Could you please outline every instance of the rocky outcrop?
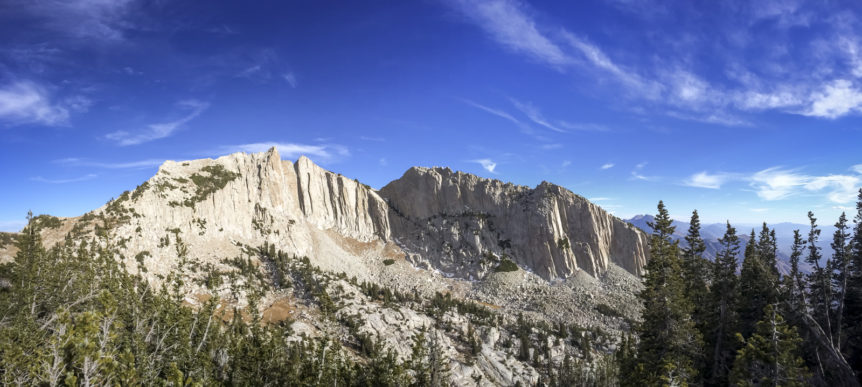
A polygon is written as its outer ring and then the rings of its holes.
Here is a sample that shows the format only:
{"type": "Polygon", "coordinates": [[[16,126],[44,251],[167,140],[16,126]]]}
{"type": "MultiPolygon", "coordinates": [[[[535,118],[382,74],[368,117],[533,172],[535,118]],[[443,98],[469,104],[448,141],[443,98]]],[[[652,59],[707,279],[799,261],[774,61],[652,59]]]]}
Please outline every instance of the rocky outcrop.
{"type": "MultiPolygon", "coordinates": [[[[264,153],[253,154],[239,153],[218,158],[164,163],[155,176],[139,187],[92,213],[117,220],[115,229],[131,268],[137,264],[130,257],[142,259],[151,273],[166,274],[175,268],[178,240],[182,241],[197,261],[207,262],[236,256],[243,246],[259,246],[266,242],[292,254],[310,256],[322,266],[347,273],[360,266],[356,258],[370,247],[391,257],[407,257],[415,266],[439,270],[449,277],[481,279],[508,259],[548,280],[566,278],[581,270],[596,277],[614,263],[634,274],[640,274],[646,259],[646,239],[643,233],[562,187],[544,182],[534,189],[441,168],[413,168],[378,192],[360,182],[323,169],[304,156],[294,162],[281,160],[276,148],[264,153]]],[[[71,221],[86,224],[87,216],[71,221]]],[[[63,224],[63,234],[74,227],[63,224]]]]}
{"type": "Polygon", "coordinates": [[[415,167],[380,190],[380,196],[386,199],[392,209],[389,222],[400,245],[410,252],[414,263],[427,265],[457,276],[468,273],[476,278],[482,277],[502,260],[509,259],[547,279],[568,278],[580,269],[594,276],[603,273],[612,262],[639,276],[647,259],[647,237],[633,226],[611,215],[596,205],[564,188],[545,182],[533,189],[453,171],[447,168],[427,168],[415,167]]]}

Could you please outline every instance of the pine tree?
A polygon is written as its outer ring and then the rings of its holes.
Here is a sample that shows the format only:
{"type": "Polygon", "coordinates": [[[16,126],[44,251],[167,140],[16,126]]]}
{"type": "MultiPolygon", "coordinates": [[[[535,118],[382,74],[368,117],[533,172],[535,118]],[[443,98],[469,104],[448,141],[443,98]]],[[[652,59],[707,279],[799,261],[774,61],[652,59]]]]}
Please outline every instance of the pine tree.
{"type": "Polygon", "coordinates": [[[756,324],[755,332],[748,339],[738,338],[745,342],[738,352],[734,363],[730,381],[733,386],[806,386],[810,377],[808,370],[799,354],[802,340],[794,327],[788,325],[774,305],[767,305],[764,311],[763,319],[756,324]]]}
{"type": "Polygon", "coordinates": [[[777,270],[775,266],[775,246],[770,231],[765,222],[756,244],[754,229],[746,248],[739,279],[739,294],[746,296],[739,299],[739,331],[746,339],[753,333],[756,323],[762,319],[765,306],[777,302],[777,270]]]}
{"type": "Polygon", "coordinates": [[[834,301],[829,305],[834,305],[834,310],[833,314],[835,323],[834,326],[833,344],[839,352],[841,350],[844,340],[843,324],[844,310],[846,302],[846,292],[849,280],[850,251],[848,242],[850,235],[848,231],[847,218],[843,211],[835,225],[836,230],[833,235],[833,241],[831,244],[833,251],[831,276],[832,274],[832,290],[831,292],[834,296],[834,301]]]}
{"type": "Polygon", "coordinates": [[[817,246],[821,230],[817,228],[816,219],[810,210],[808,216],[811,226],[807,240],[808,254],[805,261],[812,266],[812,272],[807,277],[808,299],[810,303],[812,314],[816,321],[823,329],[832,344],[834,343],[831,305],[832,299],[832,291],[830,273],[831,261],[827,259],[826,264],[822,267],[820,263],[822,257],[819,246],[817,246]]]}
{"type": "Polygon", "coordinates": [[[726,385],[728,376],[736,350],[736,341],[735,334],[737,326],[736,306],[737,302],[737,285],[738,281],[736,276],[737,262],[737,256],[739,252],[739,239],[734,228],[728,222],[725,234],[719,240],[723,249],[718,253],[715,261],[712,280],[710,305],[713,313],[707,350],[709,351],[711,362],[707,383],[711,385],[726,385]]]}
{"type": "Polygon", "coordinates": [[[706,335],[707,303],[709,291],[708,286],[709,273],[711,270],[711,262],[703,257],[706,246],[700,234],[701,227],[698,212],[694,210],[691,217],[689,230],[685,238],[687,246],[683,251],[682,258],[682,265],[685,284],[685,292],[694,307],[693,318],[702,336],[706,335]]]}
{"type": "Polygon", "coordinates": [[[795,316],[804,311],[806,307],[805,292],[805,286],[803,274],[799,268],[799,261],[805,248],[806,241],[802,239],[801,234],[799,230],[794,230],[793,243],[791,247],[791,253],[789,258],[790,270],[788,274],[784,276],[782,283],[782,296],[786,310],[790,316],[795,316]]]}
{"type": "Polygon", "coordinates": [[[695,362],[700,354],[702,344],[700,335],[691,319],[692,305],[685,295],[681,273],[678,243],[670,240],[675,228],[664,205],[660,200],[655,222],[649,224],[653,231],[650,240],[650,259],[647,264],[644,279],[644,289],[639,296],[644,305],[642,321],[637,330],[640,338],[638,349],[638,379],[645,385],[683,385],[696,382],[698,378],[695,362]]]}
{"type": "Polygon", "coordinates": [[[848,279],[845,305],[842,319],[847,340],[844,349],[850,365],[862,382],[862,189],[860,189],[857,197],[855,223],[850,241],[848,279]]]}

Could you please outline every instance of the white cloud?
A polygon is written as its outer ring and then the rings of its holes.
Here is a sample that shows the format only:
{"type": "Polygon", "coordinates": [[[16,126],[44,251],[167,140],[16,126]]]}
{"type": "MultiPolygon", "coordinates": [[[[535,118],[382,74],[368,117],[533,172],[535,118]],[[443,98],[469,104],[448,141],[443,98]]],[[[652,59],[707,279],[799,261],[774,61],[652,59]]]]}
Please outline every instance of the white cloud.
{"type": "MultiPolygon", "coordinates": [[[[695,61],[690,50],[698,49],[697,45],[711,38],[692,33],[671,39],[658,39],[654,41],[656,48],[679,54],[666,56],[639,56],[630,50],[616,58],[587,37],[576,35],[559,25],[540,23],[540,14],[518,0],[449,0],[497,43],[515,53],[524,55],[561,71],[576,68],[603,83],[602,74],[614,80],[620,90],[611,90],[614,94],[686,111],[667,113],[677,118],[727,126],[754,126],[750,121],[737,117],[736,113],[769,110],[829,119],[862,112],[862,88],[849,80],[862,77],[862,46],[853,36],[857,35],[852,17],[840,16],[829,18],[833,25],[816,34],[824,49],[816,49],[818,40],[805,44],[780,40],[791,34],[778,34],[759,60],[725,63],[724,80],[694,69],[705,68],[695,61]],[[801,59],[788,63],[788,55],[798,55],[801,59]],[[816,68],[804,67],[817,63],[816,68]]],[[[785,10],[758,14],[760,6],[743,9],[744,19],[754,24],[768,19],[773,27],[783,31],[794,25],[807,25],[812,15],[792,7],[769,5],[765,8],[785,10]]],[[[753,50],[752,31],[734,23],[731,28],[738,30],[723,55],[731,58],[737,49],[753,50]]],[[[575,128],[532,116],[531,121],[554,130],[575,128]]],[[[739,54],[748,59],[747,51],[739,54]]]]}
{"type": "Polygon", "coordinates": [[[641,172],[647,164],[647,162],[642,162],[637,164],[631,172],[631,179],[634,180],[648,181],[650,182],[659,180],[658,176],[648,176],[641,173],[641,172]]]}
{"type": "Polygon", "coordinates": [[[575,123],[564,121],[559,121],[557,126],[567,129],[571,130],[584,131],[592,131],[605,132],[610,130],[607,126],[599,124],[591,123],[575,123]]]}
{"type": "Polygon", "coordinates": [[[566,133],[566,131],[550,123],[533,104],[529,103],[522,103],[514,99],[510,99],[514,106],[524,114],[532,121],[537,124],[554,131],[562,133],[566,133]]]}
{"type": "Polygon", "coordinates": [[[491,114],[498,117],[502,118],[513,123],[520,128],[523,133],[531,134],[532,130],[529,126],[519,120],[510,114],[504,111],[486,106],[466,99],[462,99],[461,101],[468,105],[491,114]]]}
{"type": "Polygon", "coordinates": [[[32,1],[28,0],[18,1],[13,1],[13,7],[31,15],[44,27],[66,37],[72,37],[87,41],[114,42],[123,40],[124,31],[130,28],[131,24],[128,19],[134,0],[48,0],[32,1]]]}
{"type": "Polygon", "coordinates": [[[806,183],[805,188],[810,191],[816,191],[827,190],[827,198],[834,203],[848,203],[853,202],[857,195],[858,190],[862,184],[862,176],[836,175],[827,175],[829,176],[812,177],[808,183],[806,183]]]}
{"type": "Polygon", "coordinates": [[[388,164],[388,162],[386,158],[380,158],[378,162],[380,166],[387,166],[388,164]]]}
{"type": "Polygon", "coordinates": [[[756,191],[759,197],[765,200],[777,200],[782,199],[805,192],[825,192],[826,197],[829,201],[840,204],[852,202],[856,197],[857,191],[862,184],[862,175],[838,175],[812,176],[803,174],[790,170],[785,170],[777,167],[773,167],[756,173],[751,176],[751,185],[756,191]]]}
{"type": "Polygon", "coordinates": [[[612,198],[604,197],[597,197],[593,198],[589,198],[588,200],[592,202],[605,201],[613,200],[612,198]]]}
{"type": "Polygon", "coordinates": [[[471,160],[471,162],[477,163],[481,165],[487,171],[492,173],[496,173],[495,169],[497,165],[498,164],[490,159],[479,159],[477,160],[471,160]]]}
{"type": "Polygon", "coordinates": [[[511,0],[451,0],[465,14],[472,19],[496,41],[513,52],[524,54],[540,62],[558,69],[570,63],[571,59],[564,53],[562,49],[539,30],[536,23],[522,4],[511,0]]]}
{"type": "Polygon", "coordinates": [[[261,142],[255,143],[223,146],[213,153],[222,154],[227,154],[239,152],[254,153],[264,152],[273,147],[277,149],[282,158],[295,159],[303,155],[317,162],[334,162],[351,155],[347,147],[336,144],[308,144],[277,142],[261,142]]]}
{"type": "Polygon", "coordinates": [[[800,187],[804,187],[809,177],[792,171],[784,170],[777,167],[773,167],[757,172],[751,176],[751,186],[755,189],[758,196],[765,200],[776,200],[783,199],[791,195],[795,194],[800,187]]]}
{"type": "Polygon", "coordinates": [[[296,88],[297,86],[297,79],[296,75],[292,72],[289,72],[285,74],[284,73],[283,78],[292,88],[296,88]]]}
{"type": "Polygon", "coordinates": [[[53,184],[62,184],[80,182],[94,179],[99,176],[95,174],[88,174],[80,177],[61,179],[48,179],[40,176],[32,177],[30,180],[38,182],[53,184]]]}
{"type": "Polygon", "coordinates": [[[567,160],[566,160],[561,163],[561,167],[565,168],[566,167],[571,165],[572,163],[571,161],[567,160]]]}
{"type": "Polygon", "coordinates": [[[38,124],[50,126],[67,125],[71,112],[85,112],[89,107],[90,101],[84,97],[80,96],[71,97],[58,101],[53,100],[50,92],[44,87],[33,82],[21,80],[0,87],[0,118],[13,124],[38,124]]]}
{"type": "Polygon", "coordinates": [[[862,90],[856,87],[849,80],[837,80],[827,85],[822,90],[813,94],[811,103],[807,110],[802,113],[806,115],[833,119],[847,114],[853,112],[858,112],[862,103],[862,90]]]}
{"type": "Polygon", "coordinates": [[[92,167],[108,169],[143,169],[152,167],[156,167],[162,164],[165,160],[157,159],[151,159],[129,162],[108,163],[91,161],[77,158],[66,158],[64,159],[59,159],[54,161],[54,163],[66,166],[79,167],[92,167]]]}
{"type": "Polygon", "coordinates": [[[135,145],[167,137],[171,135],[178,129],[200,115],[209,107],[209,103],[196,100],[186,100],[178,103],[177,105],[184,110],[189,110],[188,114],[180,118],[173,121],[148,125],[147,129],[137,133],[130,133],[126,131],[117,131],[104,136],[108,139],[117,142],[118,145],[123,146],[135,145]]]}
{"type": "Polygon", "coordinates": [[[685,185],[694,187],[714,189],[718,189],[726,182],[737,177],[733,174],[721,173],[713,174],[703,171],[695,174],[685,181],[684,182],[685,185]]]}
{"type": "Polygon", "coordinates": [[[601,166],[600,169],[605,170],[612,168],[616,165],[612,163],[606,163],[601,166]]]}

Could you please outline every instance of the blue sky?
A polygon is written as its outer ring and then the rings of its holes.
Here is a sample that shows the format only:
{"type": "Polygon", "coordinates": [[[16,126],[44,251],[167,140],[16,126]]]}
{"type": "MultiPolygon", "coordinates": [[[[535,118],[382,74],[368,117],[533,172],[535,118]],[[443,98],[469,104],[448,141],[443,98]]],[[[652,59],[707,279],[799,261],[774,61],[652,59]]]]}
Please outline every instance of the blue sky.
{"type": "Polygon", "coordinates": [[[305,154],[320,165],[380,188],[413,165],[442,166],[531,186],[545,180],[562,185],[623,217],[654,212],[657,200],[664,199],[673,215],[683,219],[696,207],[706,222],[803,222],[811,209],[826,223],[833,223],[840,211],[852,209],[856,190],[862,185],[862,6],[857,2],[747,1],[687,2],[613,0],[548,2],[432,0],[422,1],[270,1],[250,2],[104,0],[6,0],[0,8],[0,230],[19,230],[27,210],[61,216],[78,216],[152,176],[162,161],[216,156],[240,150],[261,151],[276,143],[287,160],[305,154]]]}

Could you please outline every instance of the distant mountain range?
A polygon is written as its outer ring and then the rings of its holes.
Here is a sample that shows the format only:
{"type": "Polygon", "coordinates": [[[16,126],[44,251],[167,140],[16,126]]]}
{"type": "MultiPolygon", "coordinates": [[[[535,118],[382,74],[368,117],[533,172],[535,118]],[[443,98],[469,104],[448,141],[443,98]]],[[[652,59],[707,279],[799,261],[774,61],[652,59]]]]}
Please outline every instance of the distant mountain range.
{"type": "MultiPolygon", "coordinates": [[[[775,230],[778,244],[778,262],[780,272],[787,272],[789,268],[789,257],[793,240],[793,231],[797,229],[802,233],[803,238],[807,238],[810,225],[785,222],[772,225],[766,224],[769,228],[775,230]]],[[[720,250],[719,238],[723,236],[726,230],[726,223],[701,224],[701,235],[705,242],[707,248],[704,254],[706,258],[712,260],[720,250]]],[[[824,259],[832,255],[831,243],[835,227],[831,225],[820,225],[821,232],[820,239],[817,244],[821,248],[824,259]]],[[[743,250],[753,228],[758,235],[763,225],[747,224],[730,224],[736,228],[743,250]]],[[[654,217],[650,215],[637,215],[625,220],[648,233],[653,232],[647,223],[654,221],[654,217]]],[[[690,226],[688,222],[674,220],[672,225],[676,227],[674,237],[680,241],[682,246],[687,246],[684,239],[690,226]]],[[[800,269],[806,272],[810,271],[810,266],[804,260],[804,255],[800,262],[800,269]]]]}

